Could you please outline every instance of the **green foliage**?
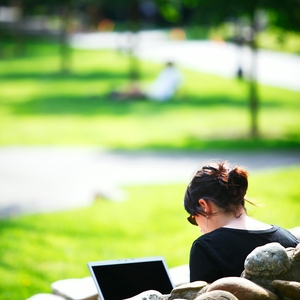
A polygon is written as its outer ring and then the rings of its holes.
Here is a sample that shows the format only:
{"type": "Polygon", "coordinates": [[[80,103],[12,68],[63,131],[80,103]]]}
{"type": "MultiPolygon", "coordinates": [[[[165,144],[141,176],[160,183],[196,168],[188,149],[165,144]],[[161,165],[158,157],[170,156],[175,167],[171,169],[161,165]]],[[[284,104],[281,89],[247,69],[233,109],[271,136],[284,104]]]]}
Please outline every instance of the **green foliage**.
{"type": "Polygon", "coordinates": [[[161,14],[163,18],[169,22],[174,23],[178,22],[181,18],[181,12],[182,4],[180,0],[156,0],[156,4],[157,3],[161,14]]]}
{"type": "MultiPolygon", "coordinates": [[[[1,283],[0,281],[1,300],[14,300],[25,299],[37,293],[44,292],[51,292],[50,284],[55,281],[68,278],[81,278],[89,275],[86,263],[90,261],[160,255],[164,256],[169,267],[188,263],[189,252],[192,241],[200,235],[199,228],[190,225],[186,220],[187,214],[184,210],[182,204],[183,195],[186,188],[186,184],[154,185],[132,186],[126,188],[128,199],[123,202],[111,202],[104,199],[99,199],[90,207],[61,212],[22,216],[0,220],[0,254],[1,260],[0,269],[1,283]]],[[[262,206],[258,207],[249,206],[248,210],[250,215],[262,221],[282,226],[287,228],[291,228],[299,225],[300,204],[299,206],[300,189],[297,182],[300,175],[300,167],[294,167],[263,172],[253,172],[249,178],[249,198],[262,206]]]]}
{"type": "Polygon", "coordinates": [[[300,4],[299,0],[280,1],[270,0],[259,1],[257,0],[246,0],[242,1],[234,0],[215,0],[217,1],[209,0],[183,0],[183,5],[186,7],[191,9],[189,21],[192,20],[194,24],[198,20],[197,24],[212,26],[221,24],[230,20],[247,17],[252,22],[255,17],[255,13],[260,10],[267,11],[269,18],[268,17],[270,26],[275,26],[284,30],[290,30],[298,33],[300,29],[300,19],[299,10],[300,4]]]}
{"type": "MultiPolygon", "coordinates": [[[[0,91],[0,145],[54,144],[59,145],[98,145],[109,148],[140,149],[196,150],[205,149],[258,149],[299,148],[300,124],[299,114],[300,108],[300,93],[281,89],[260,86],[259,92],[261,100],[259,119],[260,138],[255,139],[249,138],[248,82],[222,78],[212,75],[182,69],[185,79],[182,88],[172,101],[164,103],[145,101],[114,102],[106,96],[117,87],[125,87],[128,83],[128,71],[129,61],[127,56],[118,52],[100,51],[72,51],[72,71],[67,74],[60,73],[59,47],[42,42],[26,44],[26,55],[18,58],[10,58],[0,61],[0,77],[2,85],[0,91]]],[[[139,65],[142,76],[142,85],[148,85],[163,66],[141,61],[139,65]]]]}
{"type": "Polygon", "coordinates": [[[300,54],[300,36],[299,34],[288,31],[284,31],[279,29],[275,27],[271,28],[270,27],[266,30],[258,33],[257,38],[257,42],[260,48],[264,48],[270,50],[293,53],[296,54],[300,54]]]}
{"type": "Polygon", "coordinates": [[[294,31],[299,33],[300,29],[300,16],[299,12],[300,2],[299,0],[279,1],[268,0],[264,0],[264,7],[269,11],[270,23],[273,25],[278,27],[282,29],[294,31]]]}
{"type": "Polygon", "coordinates": [[[199,3],[199,0],[183,0],[183,2],[184,6],[188,8],[188,9],[192,9],[196,8],[199,3]]]}

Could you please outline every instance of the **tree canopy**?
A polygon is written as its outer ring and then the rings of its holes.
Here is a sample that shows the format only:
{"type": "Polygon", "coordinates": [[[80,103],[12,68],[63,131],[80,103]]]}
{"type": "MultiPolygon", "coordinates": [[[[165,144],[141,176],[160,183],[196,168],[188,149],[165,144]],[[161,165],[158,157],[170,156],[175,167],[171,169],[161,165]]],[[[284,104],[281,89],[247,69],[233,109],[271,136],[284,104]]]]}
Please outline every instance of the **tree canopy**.
{"type": "Polygon", "coordinates": [[[127,21],[134,7],[139,7],[140,18],[147,18],[152,14],[156,14],[156,21],[166,20],[165,22],[173,23],[207,25],[217,25],[230,19],[235,19],[239,17],[244,17],[253,18],[256,11],[263,10],[268,14],[269,23],[282,29],[299,32],[300,30],[300,0],[246,0],[242,1],[238,0],[126,0],[45,0],[19,0],[15,1],[9,0],[2,0],[0,5],[17,5],[22,7],[24,15],[41,14],[57,14],[59,8],[65,6],[69,6],[73,9],[82,12],[87,15],[94,15],[95,19],[109,18],[115,21],[127,21]]]}

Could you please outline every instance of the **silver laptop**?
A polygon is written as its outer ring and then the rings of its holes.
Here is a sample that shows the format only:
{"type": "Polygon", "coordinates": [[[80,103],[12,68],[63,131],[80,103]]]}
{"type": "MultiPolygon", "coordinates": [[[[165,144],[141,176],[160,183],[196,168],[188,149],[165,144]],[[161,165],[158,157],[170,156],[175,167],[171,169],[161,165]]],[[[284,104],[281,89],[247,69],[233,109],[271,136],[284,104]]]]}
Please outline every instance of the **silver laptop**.
{"type": "Polygon", "coordinates": [[[130,298],[148,290],[155,290],[163,294],[169,294],[174,287],[174,286],[169,275],[167,267],[163,257],[147,257],[143,258],[125,259],[104,261],[92,262],[88,262],[88,267],[96,286],[101,300],[118,300],[130,298]]]}

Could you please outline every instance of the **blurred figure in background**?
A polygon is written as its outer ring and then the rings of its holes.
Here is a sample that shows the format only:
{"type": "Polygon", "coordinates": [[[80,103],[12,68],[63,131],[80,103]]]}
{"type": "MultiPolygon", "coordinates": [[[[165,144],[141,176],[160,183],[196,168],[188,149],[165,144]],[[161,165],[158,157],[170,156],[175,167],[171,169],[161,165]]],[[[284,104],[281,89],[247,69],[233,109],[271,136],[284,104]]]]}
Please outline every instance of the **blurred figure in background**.
{"type": "Polygon", "coordinates": [[[182,82],[182,74],[175,67],[172,61],[167,62],[165,67],[158,75],[154,81],[146,91],[143,91],[139,86],[137,82],[132,82],[129,88],[125,91],[114,91],[109,95],[111,99],[122,100],[147,99],[157,101],[167,101],[176,93],[180,86],[182,82]]]}

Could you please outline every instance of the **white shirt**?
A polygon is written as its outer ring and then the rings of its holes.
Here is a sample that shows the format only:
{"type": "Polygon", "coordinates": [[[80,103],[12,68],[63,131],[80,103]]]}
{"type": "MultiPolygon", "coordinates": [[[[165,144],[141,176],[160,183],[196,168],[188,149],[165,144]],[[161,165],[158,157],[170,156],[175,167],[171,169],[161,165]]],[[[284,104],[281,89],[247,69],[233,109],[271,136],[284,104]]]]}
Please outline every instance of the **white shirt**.
{"type": "Polygon", "coordinates": [[[149,98],[159,101],[165,101],[172,97],[178,88],[182,80],[182,77],[180,73],[172,66],[168,66],[160,73],[152,85],[151,85],[149,90],[147,94],[149,98]]]}

